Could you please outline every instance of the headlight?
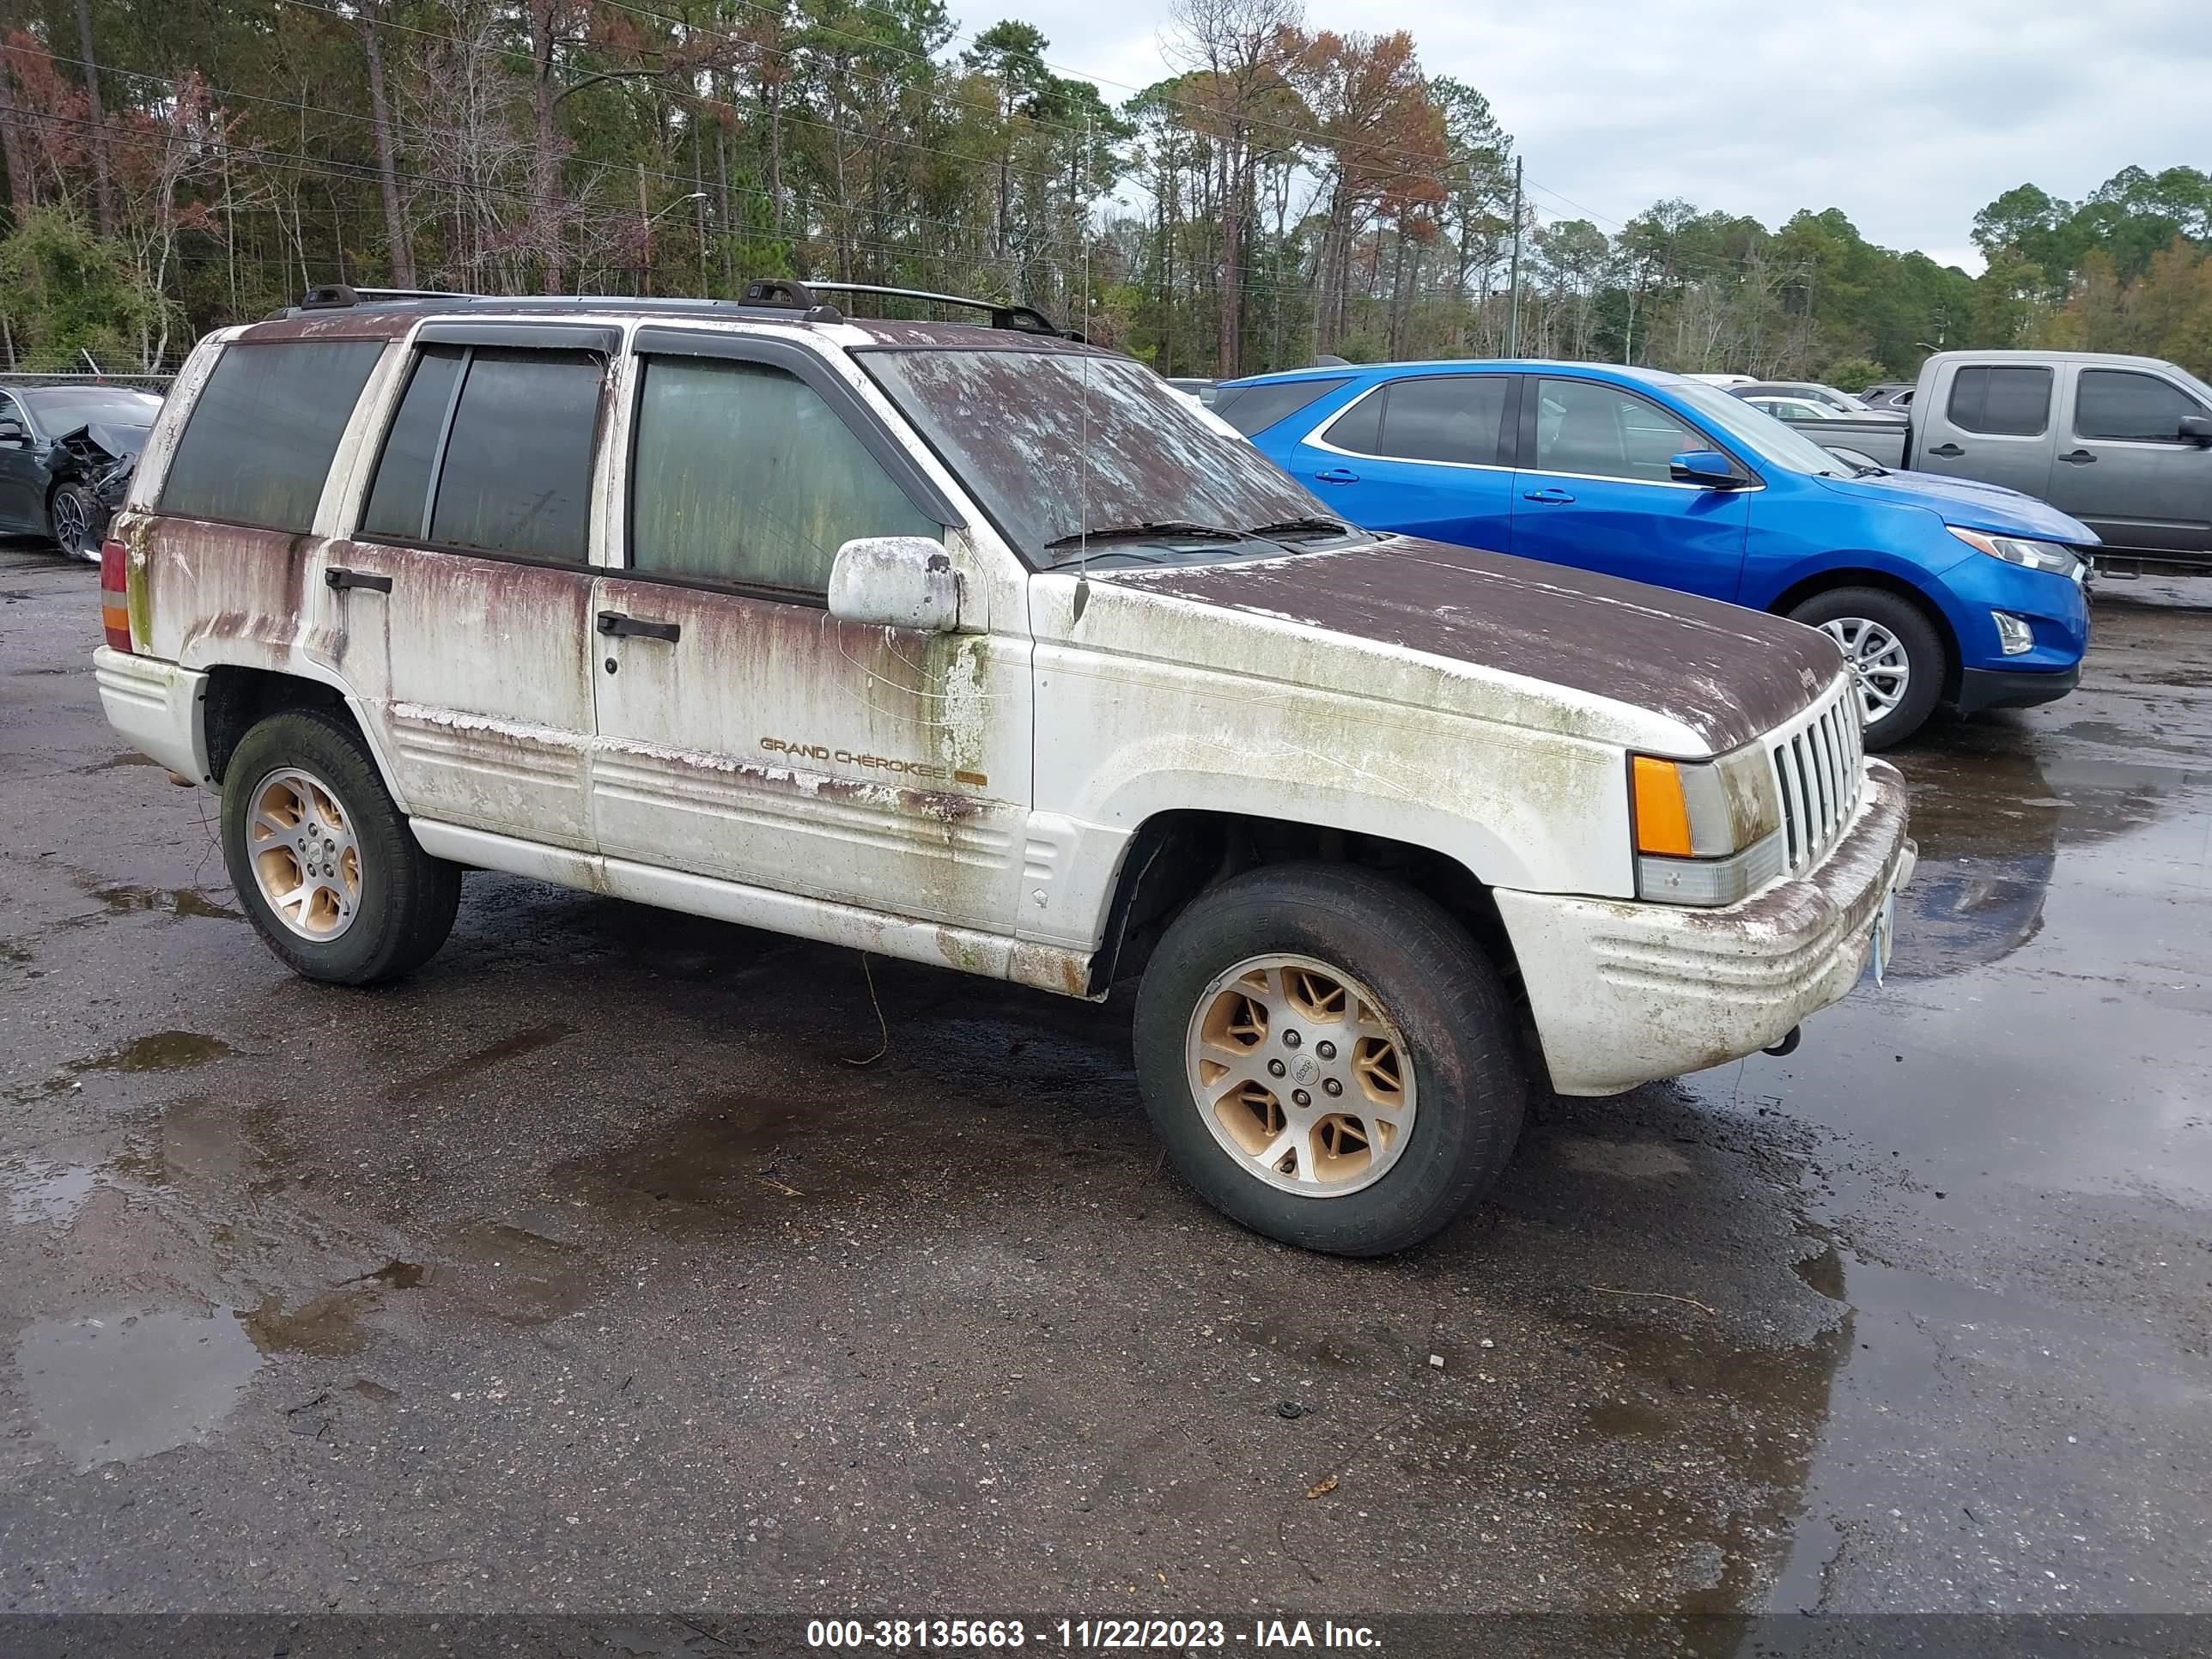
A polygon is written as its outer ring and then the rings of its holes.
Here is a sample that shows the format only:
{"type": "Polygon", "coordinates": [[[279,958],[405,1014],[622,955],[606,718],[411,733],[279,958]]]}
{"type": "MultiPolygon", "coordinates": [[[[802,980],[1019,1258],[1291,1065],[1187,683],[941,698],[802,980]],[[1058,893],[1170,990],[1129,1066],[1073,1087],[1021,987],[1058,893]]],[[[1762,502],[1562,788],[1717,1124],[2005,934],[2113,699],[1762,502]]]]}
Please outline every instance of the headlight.
{"type": "Polygon", "coordinates": [[[1631,781],[1638,896],[1647,900],[1706,906],[1730,905],[1784,873],[1786,854],[1771,767],[1761,745],[1753,744],[1709,762],[1685,762],[1640,756],[1631,757],[1631,781]]]}
{"type": "Polygon", "coordinates": [[[1953,526],[1946,526],[1951,534],[1978,550],[2022,568],[2040,570],[2073,579],[2079,576],[2082,562],[2070,549],[2061,544],[2037,540],[1995,535],[1953,526]]]}

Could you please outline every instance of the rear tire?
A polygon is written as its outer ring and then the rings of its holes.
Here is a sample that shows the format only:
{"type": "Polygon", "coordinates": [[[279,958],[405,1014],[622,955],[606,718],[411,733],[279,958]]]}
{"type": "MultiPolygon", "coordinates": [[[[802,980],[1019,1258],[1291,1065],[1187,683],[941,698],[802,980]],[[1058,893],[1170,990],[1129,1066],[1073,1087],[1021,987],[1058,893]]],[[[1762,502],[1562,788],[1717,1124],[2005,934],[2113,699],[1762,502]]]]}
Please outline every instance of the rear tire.
{"type": "Polygon", "coordinates": [[[1790,611],[1792,619],[1828,633],[1844,652],[1847,664],[1863,676],[1859,690],[1866,750],[1878,752],[1913,737],[1933,713],[1949,673],[1949,653],[1937,629],[1919,605],[1888,590],[1869,587],[1843,587],[1818,593],[1790,611]]]}
{"type": "Polygon", "coordinates": [[[435,954],[451,930],[459,901],[460,868],[423,852],[386,787],[357,732],[342,715],[304,708],[281,712],[258,723],[240,741],[226,767],[222,840],[227,865],[242,906],[265,944],[297,974],[319,981],[360,987],[405,975],[435,954]]]}
{"type": "Polygon", "coordinates": [[[1135,1054],[1145,1105],[1180,1174],[1206,1200],[1243,1226],[1289,1244],[1350,1256],[1379,1255],[1417,1245],[1466,1213],[1496,1182],[1509,1160],[1524,1116],[1527,1086],[1508,1000],[1492,965],[1444,909],[1397,881],[1352,866],[1315,864],[1268,866],[1231,879],[1197,897],[1169,927],[1145,970],[1135,1015],[1135,1054]]]}

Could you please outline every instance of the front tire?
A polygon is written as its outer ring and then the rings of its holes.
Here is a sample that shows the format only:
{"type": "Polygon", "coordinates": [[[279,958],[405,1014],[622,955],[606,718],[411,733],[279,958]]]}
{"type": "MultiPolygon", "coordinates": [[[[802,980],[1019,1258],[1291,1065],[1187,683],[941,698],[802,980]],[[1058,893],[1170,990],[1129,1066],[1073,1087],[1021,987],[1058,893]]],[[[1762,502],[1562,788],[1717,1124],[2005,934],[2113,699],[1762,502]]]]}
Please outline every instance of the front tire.
{"type": "Polygon", "coordinates": [[[459,867],[424,853],[386,789],[359,735],[344,719],[326,710],[301,708],[273,714],[250,729],[229,760],[223,785],[222,844],[230,878],[246,913],[267,946],[296,972],[313,980],[358,987],[403,975],[434,955],[450,932],[459,902],[459,867]]]}
{"type": "Polygon", "coordinates": [[[75,481],[64,481],[56,485],[48,499],[49,526],[54,539],[66,557],[98,563],[100,557],[100,530],[104,516],[87,489],[75,481]]]}
{"type": "Polygon", "coordinates": [[[1919,606],[1892,591],[1869,587],[1844,587],[1818,593],[1790,611],[1792,619],[1819,629],[1835,641],[1857,679],[1866,750],[1877,751],[1895,746],[1914,735],[1932,714],[1949,672],[1948,653],[1938,629],[1919,606]]]}
{"type": "Polygon", "coordinates": [[[1194,899],[1164,935],[1143,975],[1135,1017],[1135,1054],[1145,1106],[1181,1176],[1213,1206],[1249,1229],[1290,1244],[1348,1256],[1379,1255],[1417,1245],[1467,1212],[1503,1173],[1520,1131],[1527,1091],[1509,1001],[1493,969],[1460,926],[1437,903],[1393,879],[1350,866],[1273,866],[1232,878],[1194,899]]]}

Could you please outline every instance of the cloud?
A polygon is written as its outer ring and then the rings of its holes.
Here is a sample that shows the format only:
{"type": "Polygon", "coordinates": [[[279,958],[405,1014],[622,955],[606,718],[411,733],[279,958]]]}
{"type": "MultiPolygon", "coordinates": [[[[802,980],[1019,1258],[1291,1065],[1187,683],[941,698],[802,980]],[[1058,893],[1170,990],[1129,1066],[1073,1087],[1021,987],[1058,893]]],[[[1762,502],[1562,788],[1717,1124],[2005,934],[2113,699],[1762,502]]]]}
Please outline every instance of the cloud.
{"type": "MultiPolygon", "coordinates": [[[[1608,231],[1656,199],[1675,197],[1778,225],[1799,209],[1840,208],[1871,241],[1978,268],[1969,235],[1974,212],[2011,186],[2029,180],[2075,199],[2125,166],[2205,165],[2212,157],[2212,29],[2191,0],[1867,0],[1778,10],[1766,0],[1705,0],[1692,8],[1583,0],[1379,10],[1368,0],[1309,0],[1310,27],[1413,32],[1430,72],[1450,74],[1482,89],[1522,149],[1536,206],[1548,216],[1593,216],[1608,231]]],[[[1159,41],[1170,21],[1168,0],[1101,7],[1086,0],[1045,0],[1014,9],[1046,32],[1062,72],[1087,72],[1114,101],[1166,74],[1159,41]]],[[[979,13],[961,21],[980,28],[996,18],[979,13]]]]}

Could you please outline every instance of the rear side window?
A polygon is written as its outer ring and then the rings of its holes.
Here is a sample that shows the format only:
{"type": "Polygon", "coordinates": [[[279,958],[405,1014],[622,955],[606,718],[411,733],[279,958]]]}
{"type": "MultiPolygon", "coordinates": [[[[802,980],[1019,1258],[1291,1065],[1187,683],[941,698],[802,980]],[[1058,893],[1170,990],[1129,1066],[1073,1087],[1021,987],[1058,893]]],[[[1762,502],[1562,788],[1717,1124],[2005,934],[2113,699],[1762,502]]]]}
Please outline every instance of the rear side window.
{"type": "Polygon", "coordinates": [[[1950,422],[1967,431],[1994,435],[2034,436],[2047,428],[2053,378],[2049,367],[2011,366],[1981,366],[1959,368],[1953,382],[1948,412],[1950,422]]]}
{"type": "Polygon", "coordinates": [[[2192,398],[2158,376],[2128,371],[2086,369],[2081,374],[2076,397],[2075,430],[2079,437],[2142,441],[2180,441],[2180,420],[2207,412],[2192,398]]]}
{"type": "Polygon", "coordinates": [[[1492,465],[1498,460],[1500,433],[1508,398],[1509,377],[1498,374],[1461,374],[1395,381],[1389,386],[1382,410],[1379,454],[1404,459],[1492,465]]]}
{"type": "Polygon", "coordinates": [[[859,537],[909,535],[939,538],[943,528],[919,511],[824,400],[798,378],[779,368],[727,360],[657,357],[647,360],[638,408],[630,491],[630,568],[638,572],[698,577],[817,595],[826,593],[831,564],[843,542],[859,537]]]}
{"type": "Polygon", "coordinates": [[[1237,387],[1217,388],[1205,400],[1212,411],[1249,437],[1281,422],[1346,384],[1346,377],[1237,387]]]}
{"type": "Polygon", "coordinates": [[[363,533],[441,547],[575,563],[586,560],[591,472],[604,368],[600,357],[586,352],[430,346],[421,352],[386,444],[362,520],[363,533]]]}
{"type": "Polygon", "coordinates": [[[368,378],[385,348],[381,341],[236,343],[225,346],[190,414],[162,487],[160,512],[291,532],[308,531],[337,447],[368,378]]]}

